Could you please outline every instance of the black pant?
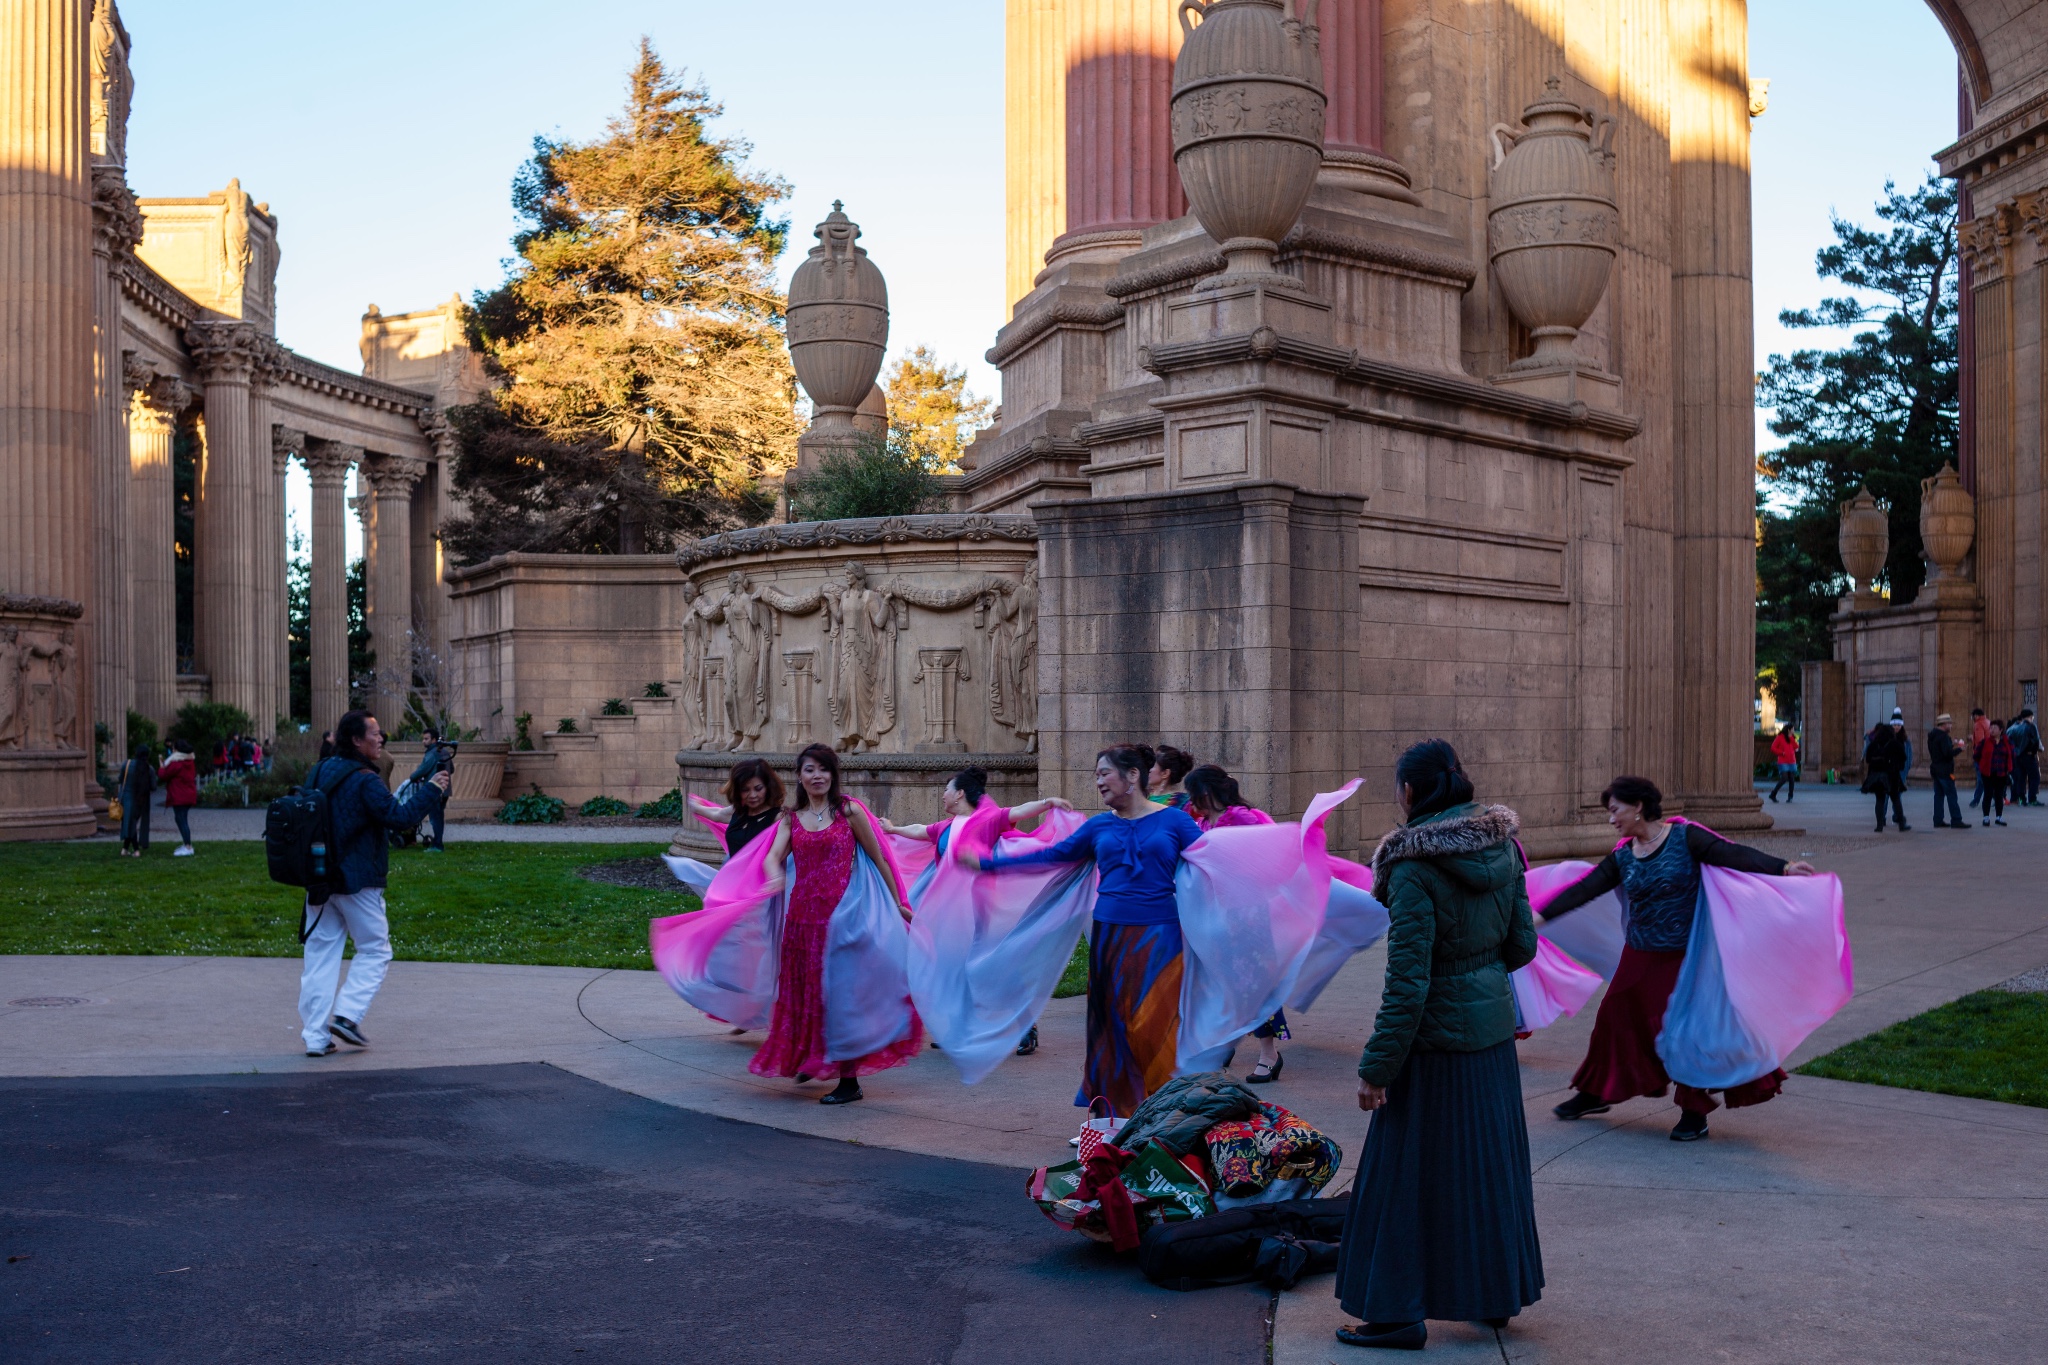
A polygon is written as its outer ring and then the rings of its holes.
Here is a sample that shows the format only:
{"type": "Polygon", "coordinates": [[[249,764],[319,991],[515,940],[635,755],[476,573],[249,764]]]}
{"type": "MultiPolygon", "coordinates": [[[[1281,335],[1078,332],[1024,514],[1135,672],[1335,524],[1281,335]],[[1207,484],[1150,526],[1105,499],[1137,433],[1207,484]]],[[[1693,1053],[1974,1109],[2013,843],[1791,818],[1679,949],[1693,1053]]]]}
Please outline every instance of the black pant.
{"type": "Polygon", "coordinates": [[[1797,768],[1781,772],[1770,794],[1772,799],[1776,798],[1780,789],[1790,787],[1790,791],[1786,800],[1796,799],[1797,768]]]}
{"type": "Polygon", "coordinates": [[[2041,781],[2039,753],[2026,753],[2018,756],[2013,781],[2012,798],[2015,803],[2038,804],[2041,781]]]}
{"type": "Polygon", "coordinates": [[[1894,819],[1899,828],[1904,829],[1907,825],[1901,802],[1901,792],[1897,789],[1879,789],[1875,795],[1875,815],[1877,827],[1881,830],[1884,826],[1886,818],[1886,802],[1889,801],[1894,819]]]}
{"type": "Polygon", "coordinates": [[[146,851],[149,843],[150,825],[149,794],[145,792],[124,792],[122,796],[123,808],[122,831],[121,835],[124,846],[134,846],[146,851]]]}
{"type": "Polygon", "coordinates": [[[1984,795],[1982,808],[1985,819],[2002,818],[2007,798],[2006,788],[2008,779],[2004,776],[1987,776],[1983,778],[1984,786],[1984,795]]]}
{"type": "Polygon", "coordinates": [[[1945,799],[1948,815],[1948,822],[1959,826],[1963,824],[1958,797],[1958,791],[1952,775],[1933,774],[1933,823],[1940,827],[1944,822],[1943,812],[1945,799]]]}
{"type": "Polygon", "coordinates": [[[437,803],[430,812],[429,817],[432,829],[432,846],[437,848],[444,847],[445,803],[437,803]]]}

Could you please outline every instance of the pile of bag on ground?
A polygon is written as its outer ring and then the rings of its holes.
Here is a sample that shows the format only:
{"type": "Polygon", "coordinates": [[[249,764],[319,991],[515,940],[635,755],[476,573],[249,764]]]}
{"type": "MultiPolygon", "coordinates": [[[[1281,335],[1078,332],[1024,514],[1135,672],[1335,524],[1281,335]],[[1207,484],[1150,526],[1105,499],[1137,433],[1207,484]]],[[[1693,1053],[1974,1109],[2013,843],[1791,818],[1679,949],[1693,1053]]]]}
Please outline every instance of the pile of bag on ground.
{"type": "Polygon", "coordinates": [[[1343,1201],[1316,1198],[1342,1165],[1342,1149],[1325,1134],[1220,1071],[1177,1077],[1151,1096],[1127,1119],[1093,1116],[1082,1126],[1077,1159],[1033,1171],[1027,1186],[1030,1196],[1051,1221],[1121,1251],[1138,1250],[1141,1269],[1155,1282],[1180,1290],[1256,1280],[1287,1289],[1303,1274],[1334,1268],[1343,1219],[1343,1201]]]}

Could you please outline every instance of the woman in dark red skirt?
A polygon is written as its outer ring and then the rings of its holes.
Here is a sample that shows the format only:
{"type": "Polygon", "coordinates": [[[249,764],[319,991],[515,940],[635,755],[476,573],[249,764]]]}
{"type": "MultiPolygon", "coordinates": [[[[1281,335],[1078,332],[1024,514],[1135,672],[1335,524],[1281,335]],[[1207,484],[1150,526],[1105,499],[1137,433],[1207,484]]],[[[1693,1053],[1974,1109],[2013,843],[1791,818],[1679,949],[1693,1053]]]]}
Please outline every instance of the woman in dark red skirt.
{"type": "MultiPolygon", "coordinates": [[[[1640,1096],[1661,1097],[1672,1082],[1655,1048],[1670,997],[1677,982],[1701,900],[1701,864],[1766,875],[1812,875],[1812,869],[1721,838],[1698,824],[1664,821],[1659,788],[1645,778],[1618,776],[1602,795],[1612,825],[1626,840],[1589,874],[1564,890],[1544,908],[1546,922],[1619,888],[1627,903],[1626,944],[1596,1018],[1587,1056],[1571,1081],[1576,1094],[1552,1111],[1567,1121],[1607,1111],[1613,1104],[1640,1096]]],[[[1706,1115],[1719,1105],[1708,1091],[1680,1083],[1675,1094],[1682,1116],[1670,1136],[1676,1142],[1707,1137],[1706,1115]]],[[[1730,1109],[1763,1103],[1778,1094],[1786,1074],[1781,1068],[1721,1092],[1730,1109]]]]}

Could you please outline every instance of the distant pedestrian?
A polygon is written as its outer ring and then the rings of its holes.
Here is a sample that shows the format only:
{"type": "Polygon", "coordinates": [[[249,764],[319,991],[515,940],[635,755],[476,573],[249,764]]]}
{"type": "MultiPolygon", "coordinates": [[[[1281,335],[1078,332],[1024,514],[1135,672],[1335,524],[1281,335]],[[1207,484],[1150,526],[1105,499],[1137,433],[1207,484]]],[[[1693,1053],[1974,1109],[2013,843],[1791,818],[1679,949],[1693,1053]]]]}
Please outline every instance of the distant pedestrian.
{"type": "Polygon", "coordinates": [[[1788,803],[1796,798],[1799,755],[1799,739],[1789,724],[1785,724],[1771,742],[1771,750],[1774,759],[1776,782],[1768,798],[1774,803],[1778,801],[1778,790],[1788,788],[1786,799],[1788,803]]]}
{"type": "Polygon", "coordinates": [[[150,799],[156,785],[156,772],[149,745],[137,744],[122,769],[119,778],[122,807],[122,856],[140,857],[147,850],[150,832],[150,799]]]}
{"type": "Polygon", "coordinates": [[[346,713],[334,728],[336,754],[315,767],[308,784],[327,790],[334,839],[327,855],[340,883],[318,906],[306,906],[316,919],[305,940],[299,1006],[307,1056],[324,1056],[336,1051],[334,1037],[359,1048],[368,1044],[359,1024],[381,985],[392,958],[384,893],[387,878],[390,829],[416,828],[431,807],[444,800],[452,778],[438,770],[401,803],[391,793],[375,767],[385,743],[376,717],[359,710],[346,713]],[[345,983],[337,997],[344,945],[352,938],[357,949],[345,983]]]}
{"type": "Polygon", "coordinates": [[[1873,729],[1867,738],[1863,755],[1866,772],[1862,790],[1876,797],[1876,832],[1884,833],[1887,800],[1898,829],[1902,832],[1909,830],[1901,802],[1901,795],[1905,789],[1903,774],[1907,758],[1903,719],[1895,715],[1894,719],[1873,729]]]}
{"type": "Polygon", "coordinates": [[[1890,720],[1891,725],[1898,731],[1903,749],[1903,759],[1900,772],[1902,780],[1909,778],[1915,762],[1915,751],[1910,736],[1906,731],[1902,708],[1894,707],[1890,720]]]}
{"type": "Polygon", "coordinates": [[[1935,726],[1928,735],[1930,775],[1934,791],[1933,822],[1935,828],[1969,829],[1961,814],[1954,776],[1955,759],[1963,752],[1962,747],[1952,736],[1952,716],[1944,713],[1937,716],[1935,726]],[[1944,821],[1944,800],[1947,817],[1944,821]]]}
{"type": "Polygon", "coordinates": [[[333,738],[333,733],[330,729],[322,734],[317,753],[316,761],[321,761],[333,757],[335,753],[333,738]]]}
{"type": "Polygon", "coordinates": [[[2043,745],[2038,723],[2032,708],[2025,708],[2007,732],[2007,738],[2013,749],[2015,761],[2011,797],[2014,804],[2037,807],[2042,804],[2039,798],[2041,781],[2040,760],[2043,745]]]}
{"type": "MultiPolygon", "coordinates": [[[[423,731],[425,749],[420,770],[415,772],[413,780],[419,782],[431,772],[447,768],[452,782],[453,753],[449,746],[444,745],[437,729],[430,727],[423,731]]],[[[425,852],[445,852],[445,802],[436,802],[428,816],[432,833],[430,842],[425,845],[425,852]]]]}
{"type": "Polygon", "coordinates": [[[198,783],[196,759],[184,739],[173,736],[167,759],[157,775],[165,790],[166,802],[172,813],[180,835],[181,844],[173,853],[174,857],[192,856],[194,852],[189,822],[189,812],[198,801],[198,783]]]}
{"type": "MultiPolygon", "coordinates": [[[[1970,734],[1967,741],[1967,747],[1973,758],[1979,746],[1989,736],[1989,722],[1983,708],[1973,708],[1970,734]]],[[[1981,808],[1985,784],[1979,772],[1970,804],[1974,808],[1981,808]]]]}
{"type": "Polygon", "coordinates": [[[1973,757],[1983,786],[1983,825],[2006,826],[2003,816],[2008,786],[2013,771],[2014,755],[2002,720],[1992,719],[1986,739],[1979,744],[1973,757]]]}

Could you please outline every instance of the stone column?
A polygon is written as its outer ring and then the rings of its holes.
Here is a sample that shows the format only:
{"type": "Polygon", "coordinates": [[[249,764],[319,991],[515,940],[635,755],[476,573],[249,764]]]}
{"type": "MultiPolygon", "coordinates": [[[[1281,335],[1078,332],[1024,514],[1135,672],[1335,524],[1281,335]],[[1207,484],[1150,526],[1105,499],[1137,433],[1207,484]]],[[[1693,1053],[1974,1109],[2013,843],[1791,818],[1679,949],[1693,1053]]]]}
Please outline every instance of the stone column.
{"type": "Polygon", "coordinates": [[[361,448],[325,440],[309,439],[304,450],[312,487],[312,514],[309,586],[311,705],[310,723],[316,732],[330,729],[349,707],[346,539],[346,484],[350,465],[363,457],[361,448]]]}
{"type": "Polygon", "coordinates": [[[373,709],[387,730],[396,732],[411,688],[411,501],[414,488],[427,471],[424,460],[385,454],[365,463],[376,503],[376,555],[373,568],[375,582],[370,627],[377,662],[373,709]]]}
{"type": "Polygon", "coordinates": [[[1030,291],[1048,248],[1065,227],[1065,90],[1063,54],[1063,0],[1007,0],[1005,34],[1006,302],[1012,305],[1030,291]]]}
{"type": "Polygon", "coordinates": [[[1137,248],[1143,228],[1185,214],[1187,206],[1174,166],[1169,115],[1173,65],[1182,38],[1173,5],[1138,3],[1134,0],[1067,0],[1063,6],[1062,51],[1066,135],[1064,231],[1047,252],[1048,265],[1057,260],[1114,260],[1137,248]]]}
{"type": "Polygon", "coordinates": [[[173,444],[179,417],[195,398],[192,388],[174,376],[157,376],[145,366],[131,369],[133,392],[127,427],[129,443],[129,573],[133,588],[129,606],[133,643],[131,658],[135,709],[166,730],[176,711],[176,617],[173,444]]]}
{"type": "Polygon", "coordinates": [[[1754,661],[1754,402],[1746,7],[1743,0],[1672,0],[1671,20],[1672,329],[1676,379],[1674,453],[1676,504],[1676,665],[1677,769],[1672,784],[1689,814],[1721,829],[1769,828],[1752,784],[1754,661]]]}
{"type": "Polygon", "coordinates": [[[282,373],[283,349],[266,336],[255,340],[249,392],[249,443],[252,535],[249,546],[252,586],[251,608],[257,704],[252,713],[258,735],[272,736],[278,715],[285,709],[279,645],[284,611],[284,502],[281,492],[282,465],[275,450],[276,437],[271,417],[271,396],[282,373]]]}
{"type": "Polygon", "coordinates": [[[210,677],[210,700],[239,706],[259,725],[263,701],[256,612],[256,502],[259,492],[258,462],[253,448],[250,396],[252,373],[260,357],[260,339],[253,328],[241,323],[203,322],[188,328],[186,340],[203,381],[206,438],[195,501],[194,631],[197,669],[210,677]]]}
{"type": "Polygon", "coordinates": [[[283,426],[274,426],[271,437],[272,454],[269,520],[270,535],[269,560],[273,599],[266,628],[272,643],[271,671],[275,681],[277,715],[291,720],[290,624],[289,615],[289,552],[286,515],[287,479],[291,455],[305,453],[306,433],[283,426]]]}
{"type": "Polygon", "coordinates": [[[132,604],[129,551],[126,535],[128,521],[129,453],[126,420],[128,401],[121,351],[121,272],[142,234],[142,217],[119,164],[93,166],[93,254],[94,359],[93,480],[95,580],[93,610],[98,626],[89,639],[93,663],[94,721],[105,726],[110,737],[108,762],[126,753],[126,710],[132,702],[132,604]]]}
{"type": "MultiPolygon", "coordinates": [[[[52,623],[35,638],[64,636],[88,650],[97,619],[93,581],[94,272],[89,140],[89,5],[83,0],[0,0],[0,592],[20,595],[19,623],[0,629],[0,654],[11,660],[30,623],[52,623]]],[[[72,666],[66,685],[85,721],[85,736],[32,754],[37,745],[0,733],[0,838],[72,837],[92,832],[94,815],[82,794],[91,777],[91,670],[72,666]]],[[[16,701],[11,687],[0,703],[16,701]]]]}
{"type": "Polygon", "coordinates": [[[1318,178],[1321,184],[1411,203],[1420,203],[1410,188],[1410,178],[1399,162],[1382,153],[1382,0],[1324,0],[1317,11],[1327,105],[1323,169],[1318,178]]]}

